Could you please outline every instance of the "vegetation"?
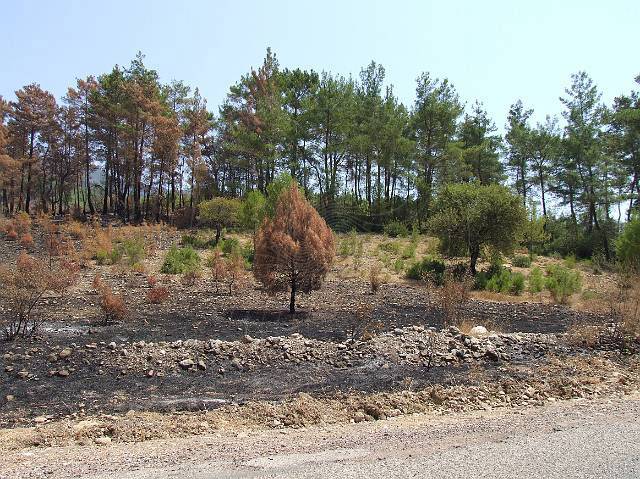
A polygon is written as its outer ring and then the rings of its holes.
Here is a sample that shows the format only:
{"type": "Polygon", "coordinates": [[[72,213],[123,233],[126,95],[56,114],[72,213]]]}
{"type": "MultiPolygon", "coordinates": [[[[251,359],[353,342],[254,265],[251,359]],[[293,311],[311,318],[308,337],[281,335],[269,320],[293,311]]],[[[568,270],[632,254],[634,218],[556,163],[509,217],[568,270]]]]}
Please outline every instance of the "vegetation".
{"type": "Polygon", "coordinates": [[[566,304],[571,296],[581,290],[581,274],[577,271],[561,265],[554,265],[547,268],[547,276],[545,284],[546,289],[549,290],[554,300],[559,303],[566,304]]]}
{"type": "Polygon", "coordinates": [[[624,229],[616,242],[616,250],[618,261],[627,269],[636,273],[640,273],[640,219],[635,218],[626,224],[624,229]]]}
{"type": "Polygon", "coordinates": [[[545,287],[545,280],[544,275],[542,271],[539,267],[535,267],[531,269],[528,278],[528,288],[530,293],[539,293],[543,291],[545,287]]]}
{"type": "Polygon", "coordinates": [[[274,216],[264,222],[257,235],[253,272],[257,280],[261,282],[271,294],[288,290],[290,294],[289,312],[295,313],[295,300],[297,292],[309,293],[313,290],[319,289],[334,259],[335,251],[335,243],[334,234],[310,203],[305,199],[296,185],[292,185],[280,194],[274,216]]]}
{"type": "Polygon", "coordinates": [[[241,204],[238,199],[224,198],[216,198],[200,203],[199,208],[199,216],[203,224],[213,226],[216,231],[215,242],[216,246],[220,240],[223,228],[229,227],[238,223],[241,204]]]}
{"type": "Polygon", "coordinates": [[[44,294],[49,291],[62,294],[66,288],[72,285],[77,279],[68,266],[56,264],[53,268],[46,262],[23,253],[18,256],[14,268],[2,267],[0,274],[1,279],[0,286],[0,323],[3,327],[6,339],[11,340],[19,336],[28,337],[36,334],[44,318],[42,314],[34,314],[34,310],[40,303],[44,294]]]}
{"type": "Polygon", "coordinates": [[[517,240],[526,219],[526,213],[519,198],[507,189],[498,185],[460,184],[446,186],[437,198],[434,208],[435,212],[430,221],[430,227],[434,234],[440,238],[443,251],[454,256],[467,253],[470,257],[470,272],[476,275],[476,265],[482,249],[490,246],[494,251],[508,253],[517,244],[517,240]]]}
{"type": "Polygon", "coordinates": [[[200,266],[200,258],[197,252],[193,248],[189,247],[178,248],[173,246],[167,253],[160,271],[165,274],[182,274],[197,271],[200,266]]]}
{"type": "Polygon", "coordinates": [[[526,255],[517,255],[513,257],[512,262],[513,267],[528,268],[530,267],[532,262],[530,256],[526,255]]]}
{"type": "MultiPolygon", "coordinates": [[[[490,118],[480,102],[466,104],[448,78],[437,79],[425,71],[418,77],[413,105],[403,105],[385,83],[386,69],[373,61],[355,78],[300,69],[282,69],[274,52],[268,49],[262,65],[244,75],[230,89],[218,113],[211,113],[199,91],[179,81],[163,84],[157,71],[148,68],[139,53],[128,66],[78,80],[60,100],[35,83],[17,89],[14,101],[0,100],[0,206],[8,217],[37,211],[74,214],[78,218],[98,212],[117,215],[125,222],[170,220],[181,226],[192,226],[198,208],[202,220],[216,226],[218,242],[221,229],[236,222],[255,233],[265,215],[274,216],[279,193],[295,181],[327,222],[338,230],[360,229],[402,237],[430,223],[435,234],[449,239],[444,248],[466,248],[474,271],[479,245],[500,242],[500,249],[518,241],[535,253],[575,254],[578,259],[601,253],[608,263],[620,248],[612,248],[622,221],[631,219],[639,204],[637,149],[639,96],[637,90],[618,95],[609,106],[602,103],[602,94],[585,71],[572,75],[562,99],[564,125],[549,116],[545,122],[532,125],[533,111],[517,100],[509,109],[504,137],[497,134],[495,123],[504,121],[490,118]],[[451,190],[447,186],[460,184],[469,189],[508,184],[529,212],[518,236],[512,226],[520,222],[520,214],[499,189],[486,190],[497,208],[494,219],[477,198],[468,205],[474,239],[462,245],[458,233],[446,227],[445,204],[453,192],[461,196],[464,188],[451,190]],[[503,235],[486,238],[477,220],[512,222],[503,235]],[[92,178],[98,169],[104,179],[97,185],[92,178]]],[[[12,224],[4,231],[7,238],[19,241],[26,233],[12,224]]],[[[110,261],[111,250],[101,251],[101,260],[110,261]]],[[[461,225],[460,216],[450,221],[461,225]]]]}
{"type": "Polygon", "coordinates": [[[432,256],[427,256],[420,261],[412,264],[407,271],[406,276],[407,278],[417,280],[423,280],[439,286],[443,285],[446,267],[445,262],[432,256]]]}

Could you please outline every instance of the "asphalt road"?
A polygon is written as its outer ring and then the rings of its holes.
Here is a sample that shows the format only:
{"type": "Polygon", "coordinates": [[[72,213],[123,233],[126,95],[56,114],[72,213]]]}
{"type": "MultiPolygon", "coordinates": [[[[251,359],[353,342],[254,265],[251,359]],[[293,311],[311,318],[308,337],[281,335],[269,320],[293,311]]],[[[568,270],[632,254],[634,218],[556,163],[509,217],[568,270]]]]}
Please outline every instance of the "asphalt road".
{"type": "Polygon", "coordinates": [[[36,449],[8,454],[0,460],[0,478],[61,477],[77,477],[97,479],[168,479],[257,478],[448,478],[563,478],[640,478],[640,396],[604,401],[569,401],[536,408],[459,414],[445,417],[414,416],[379,422],[322,428],[246,433],[224,433],[214,436],[148,442],[131,445],[122,445],[36,449]]]}

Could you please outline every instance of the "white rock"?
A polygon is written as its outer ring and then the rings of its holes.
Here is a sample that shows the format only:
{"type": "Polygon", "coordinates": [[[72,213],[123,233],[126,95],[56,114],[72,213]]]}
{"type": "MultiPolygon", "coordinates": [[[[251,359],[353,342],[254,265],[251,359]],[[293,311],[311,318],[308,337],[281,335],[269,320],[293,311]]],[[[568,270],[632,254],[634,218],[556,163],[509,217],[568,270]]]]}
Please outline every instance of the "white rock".
{"type": "Polygon", "coordinates": [[[479,337],[480,337],[488,335],[488,330],[483,326],[479,325],[472,328],[469,333],[470,336],[479,337]]]}

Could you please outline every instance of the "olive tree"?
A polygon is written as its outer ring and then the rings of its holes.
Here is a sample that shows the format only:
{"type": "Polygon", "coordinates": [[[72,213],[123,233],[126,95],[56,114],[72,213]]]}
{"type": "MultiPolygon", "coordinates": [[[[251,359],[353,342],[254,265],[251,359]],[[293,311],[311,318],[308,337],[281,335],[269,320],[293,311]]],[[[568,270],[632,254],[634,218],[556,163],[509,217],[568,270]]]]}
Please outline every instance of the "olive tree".
{"type": "Polygon", "coordinates": [[[216,231],[215,243],[218,244],[221,236],[222,228],[233,226],[238,223],[241,204],[238,199],[218,197],[207,201],[200,203],[199,208],[199,213],[200,219],[203,223],[214,227],[216,231]]]}
{"type": "Polygon", "coordinates": [[[499,252],[509,253],[518,242],[527,217],[526,211],[520,198],[512,193],[506,188],[495,184],[483,185],[474,184],[454,184],[444,187],[437,198],[434,210],[435,214],[430,220],[429,227],[433,234],[440,238],[443,251],[453,255],[466,254],[470,256],[470,272],[476,274],[476,265],[482,248],[488,246],[499,252]]]}

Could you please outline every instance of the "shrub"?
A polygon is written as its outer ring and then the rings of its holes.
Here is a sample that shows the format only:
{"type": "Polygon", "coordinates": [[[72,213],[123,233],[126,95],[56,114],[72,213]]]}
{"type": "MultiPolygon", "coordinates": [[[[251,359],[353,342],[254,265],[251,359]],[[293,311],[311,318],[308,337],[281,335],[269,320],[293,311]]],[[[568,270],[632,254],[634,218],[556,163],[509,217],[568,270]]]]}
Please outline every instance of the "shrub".
{"type": "Polygon", "coordinates": [[[452,324],[460,324],[460,313],[462,308],[469,299],[469,292],[471,288],[471,282],[468,276],[461,281],[456,280],[451,273],[447,273],[443,279],[443,284],[439,296],[440,304],[443,314],[443,320],[445,325],[452,324]]]}
{"type": "Polygon", "coordinates": [[[25,211],[17,213],[13,220],[13,225],[18,234],[22,235],[30,231],[32,222],[30,217],[25,211]]]}
{"type": "Polygon", "coordinates": [[[382,283],[380,267],[377,265],[371,267],[369,274],[369,279],[371,291],[374,295],[377,293],[382,283]]]}
{"type": "Polygon", "coordinates": [[[403,272],[405,268],[405,263],[403,259],[397,258],[399,259],[396,259],[393,265],[393,269],[396,274],[399,274],[403,272]]]}
{"type": "Polygon", "coordinates": [[[636,218],[626,224],[622,232],[616,241],[616,253],[618,261],[626,268],[636,273],[640,273],[640,219],[636,218]]]}
{"type": "Polygon", "coordinates": [[[30,249],[34,246],[34,243],[33,238],[31,234],[27,232],[28,233],[24,233],[20,239],[20,245],[25,248],[30,249]]]}
{"type": "Polygon", "coordinates": [[[238,287],[243,286],[247,278],[246,271],[244,265],[244,260],[242,256],[238,254],[233,254],[226,262],[226,274],[229,290],[229,294],[233,294],[234,287],[238,287]]]}
{"type": "MultiPolygon", "coordinates": [[[[118,262],[123,256],[127,258],[127,262],[129,266],[133,266],[141,262],[145,256],[145,244],[143,238],[130,238],[125,240],[114,250],[119,252],[119,257],[117,261],[113,261],[114,264],[118,262]]],[[[115,259],[112,253],[112,260],[115,259]]]]}
{"type": "Polygon", "coordinates": [[[529,292],[534,293],[541,293],[545,286],[545,282],[544,277],[542,270],[538,267],[534,267],[529,274],[528,279],[528,286],[529,292]]]}
{"type": "Polygon", "coordinates": [[[581,289],[581,276],[579,272],[560,265],[554,265],[547,268],[547,276],[545,284],[546,289],[549,290],[554,300],[555,301],[563,304],[567,303],[571,295],[580,291],[581,289]]]}
{"type": "Polygon", "coordinates": [[[168,288],[160,286],[161,287],[154,287],[149,290],[146,295],[146,298],[149,303],[155,304],[159,304],[164,302],[169,297],[170,293],[168,288]]]}
{"type": "Polygon", "coordinates": [[[19,236],[18,233],[13,225],[14,224],[9,224],[6,231],[5,236],[6,234],[6,239],[10,241],[14,241],[18,239],[19,236]]]}
{"type": "Polygon", "coordinates": [[[194,249],[190,247],[179,248],[172,246],[166,255],[160,271],[165,274],[184,274],[184,273],[198,270],[200,265],[200,257],[194,249]]]}
{"type": "Polygon", "coordinates": [[[385,225],[384,230],[385,234],[391,237],[406,237],[409,235],[409,231],[407,227],[404,223],[397,221],[393,221],[385,225]]]}
{"type": "Polygon", "coordinates": [[[111,322],[116,322],[124,320],[127,314],[127,310],[124,304],[123,296],[114,294],[109,286],[103,285],[102,289],[99,291],[100,297],[100,306],[104,315],[104,323],[107,324],[111,322]]]}
{"type": "Polygon", "coordinates": [[[85,238],[87,233],[85,226],[81,223],[77,221],[72,221],[67,224],[65,230],[72,238],[77,240],[81,240],[85,238]]]}
{"type": "Polygon", "coordinates": [[[199,271],[197,270],[186,270],[182,275],[181,279],[181,283],[185,286],[186,286],[190,287],[195,285],[197,281],[201,276],[199,271]]]}
{"type": "Polygon", "coordinates": [[[359,241],[361,245],[362,241],[359,239],[356,230],[352,229],[345,238],[344,237],[340,243],[339,250],[339,255],[343,257],[353,256],[357,253],[359,241]]]}
{"type": "Polygon", "coordinates": [[[576,267],[577,262],[576,257],[574,254],[570,254],[565,258],[564,263],[564,264],[567,268],[572,269],[576,267]]]}
{"type": "Polygon", "coordinates": [[[148,275],[147,278],[147,284],[152,288],[154,288],[157,284],[158,281],[156,276],[152,275],[148,275]]]}
{"type": "Polygon", "coordinates": [[[402,259],[410,259],[415,258],[416,251],[417,247],[417,244],[412,242],[411,244],[406,245],[401,254],[402,259]]]}
{"type": "Polygon", "coordinates": [[[214,249],[211,253],[207,259],[206,265],[211,269],[212,280],[214,284],[216,289],[216,293],[220,292],[219,291],[219,285],[225,281],[227,277],[227,264],[224,260],[221,253],[218,249],[214,249]]]}
{"type": "Polygon", "coordinates": [[[240,251],[240,243],[238,239],[234,238],[226,238],[221,241],[221,248],[222,252],[228,255],[235,253],[240,251]]]}
{"type": "Polygon", "coordinates": [[[526,255],[515,255],[512,260],[512,264],[514,267],[525,268],[529,268],[531,265],[532,261],[530,257],[526,255]]]}
{"type": "Polygon", "coordinates": [[[205,249],[210,247],[214,245],[214,240],[205,239],[198,235],[188,234],[184,234],[181,239],[182,246],[189,246],[196,249],[205,249]]]}
{"type": "Polygon", "coordinates": [[[397,255],[399,254],[401,249],[401,245],[398,243],[391,241],[387,241],[379,244],[378,249],[381,251],[397,255]]]}
{"type": "Polygon", "coordinates": [[[523,293],[525,289],[525,277],[521,272],[512,273],[512,285],[510,290],[510,294],[519,295],[523,293]]]}
{"type": "Polygon", "coordinates": [[[423,280],[431,282],[439,286],[443,285],[444,279],[444,275],[446,268],[445,262],[432,256],[426,256],[420,261],[412,264],[408,270],[406,276],[407,278],[417,280],[423,280]]]}

